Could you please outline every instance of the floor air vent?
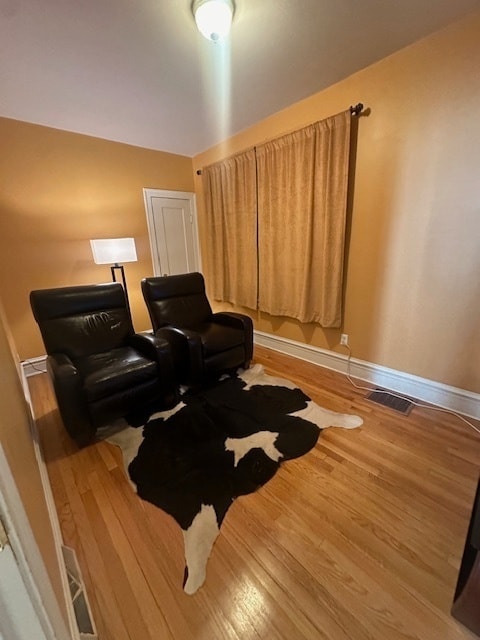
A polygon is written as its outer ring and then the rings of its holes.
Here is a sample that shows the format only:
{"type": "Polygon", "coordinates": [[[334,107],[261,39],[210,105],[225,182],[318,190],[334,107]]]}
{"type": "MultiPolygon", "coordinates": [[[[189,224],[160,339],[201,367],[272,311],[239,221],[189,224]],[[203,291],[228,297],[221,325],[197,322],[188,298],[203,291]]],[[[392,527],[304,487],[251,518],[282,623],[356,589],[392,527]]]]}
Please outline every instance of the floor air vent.
{"type": "Polygon", "coordinates": [[[403,414],[408,415],[414,405],[408,400],[394,396],[382,389],[376,389],[367,395],[367,399],[371,400],[386,407],[390,408],[403,414]]]}

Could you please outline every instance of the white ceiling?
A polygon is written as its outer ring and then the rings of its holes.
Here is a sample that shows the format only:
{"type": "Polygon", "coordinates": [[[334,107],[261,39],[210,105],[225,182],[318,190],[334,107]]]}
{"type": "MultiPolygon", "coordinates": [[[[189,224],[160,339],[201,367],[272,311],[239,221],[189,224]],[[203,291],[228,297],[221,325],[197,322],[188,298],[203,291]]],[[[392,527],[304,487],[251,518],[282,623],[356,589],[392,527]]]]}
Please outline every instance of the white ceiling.
{"type": "Polygon", "coordinates": [[[237,0],[229,45],[211,44],[197,32],[191,10],[191,0],[0,0],[0,115],[131,144],[191,156],[279,110],[330,85],[480,7],[480,0],[237,0]]]}

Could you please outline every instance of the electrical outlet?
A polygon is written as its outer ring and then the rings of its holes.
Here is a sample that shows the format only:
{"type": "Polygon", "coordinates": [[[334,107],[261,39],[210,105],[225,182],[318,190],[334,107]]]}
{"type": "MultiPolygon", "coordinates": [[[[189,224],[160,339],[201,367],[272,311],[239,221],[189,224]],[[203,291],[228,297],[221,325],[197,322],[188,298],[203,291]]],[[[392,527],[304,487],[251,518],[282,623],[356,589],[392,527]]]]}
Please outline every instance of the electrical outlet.
{"type": "Polygon", "coordinates": [[[348,346],[348,334],[341,334],[340,343],[341,345],[348,346]]]}

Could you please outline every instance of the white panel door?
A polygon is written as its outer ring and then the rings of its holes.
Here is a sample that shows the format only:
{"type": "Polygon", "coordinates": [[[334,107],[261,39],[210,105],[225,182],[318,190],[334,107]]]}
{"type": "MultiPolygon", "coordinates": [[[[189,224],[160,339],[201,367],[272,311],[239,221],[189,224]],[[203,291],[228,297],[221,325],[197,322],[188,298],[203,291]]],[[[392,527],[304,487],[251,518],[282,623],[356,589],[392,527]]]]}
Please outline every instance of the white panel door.
{"type": "Polygon", "coordinates": [[[181,192],[167,192],[145,189],[145,198],[153,262],[155,275],[171,275],[196,271],[200,270],[198,241],[193,194],[185,194],[181,192]]]}
{"type": "Polygon", "coordinates": [[[35,610],[29,593],[22,576],[15,556],[9,544],[0,520],[0,638],[7,640],[47,640],[40,621],[35,610]]]}
{"type": "Polygon", "coordinates": [[[79,637],[73,626],[69,633],[66,627],[33,534],[31,527],[3,449],[0,442],[0,640],[73,640],[79,637]]]}

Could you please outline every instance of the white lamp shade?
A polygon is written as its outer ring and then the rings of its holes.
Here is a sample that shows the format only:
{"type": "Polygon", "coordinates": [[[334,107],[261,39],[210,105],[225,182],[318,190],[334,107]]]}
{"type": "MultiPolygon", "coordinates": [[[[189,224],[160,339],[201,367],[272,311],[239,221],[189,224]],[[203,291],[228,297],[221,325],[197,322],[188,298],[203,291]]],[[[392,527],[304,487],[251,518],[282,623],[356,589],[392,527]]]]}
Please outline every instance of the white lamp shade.
{"type": "Polygon", "coordinates": [[[231,25],[234,6],[232,0],[197,0],[194,5],[193,10],[197,26],[201,34],[206,38],[215,42],[223,39],[228,35],[231,25]]]}
{"type": "Polygon", "coordinates": [[[96,239],[90,240],[93,257],[96,264],[107,264],[137,261],[137,257],[134,238],[117,238],[115,239],[96,239]]]}

